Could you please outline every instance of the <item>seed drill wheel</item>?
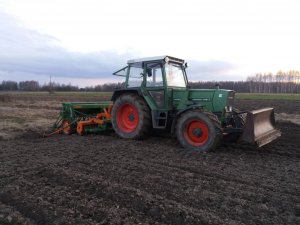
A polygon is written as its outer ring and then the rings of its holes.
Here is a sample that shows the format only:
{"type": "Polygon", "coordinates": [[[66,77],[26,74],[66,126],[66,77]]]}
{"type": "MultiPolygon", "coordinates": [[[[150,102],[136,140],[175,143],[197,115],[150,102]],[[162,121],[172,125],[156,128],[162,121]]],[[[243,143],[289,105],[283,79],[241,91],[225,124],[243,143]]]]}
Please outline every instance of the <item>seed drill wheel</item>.
{"type": "Polygon", "coordinates": [[[73,132],[73,127],[69,120],[63,120],[62,123],[62,133],[68,135],[72,134],[73,132]]]}
{"type": "Polygon", "coordinates": [[[190,110],[181,115],[177,122],[176,127],[176,134],[177,138],[180,143],[184,148],[196,151],[204,152],[215,149],[219,144],[222,137],[222,130],[220,122],[217,117],[213,114],[209,112],[201,110],[190,110]]]}
{"type": "Polygon", "coordinates": [[[124,94],[118,97],[113,106],[112,111],[112,124],[113,128],[118,135],[123,138],[130,139],[142,139],[146,137],[149,133],[151,128],[151,122],[150,111],[148,107],[142,98],[135,94],[124,94]]]}

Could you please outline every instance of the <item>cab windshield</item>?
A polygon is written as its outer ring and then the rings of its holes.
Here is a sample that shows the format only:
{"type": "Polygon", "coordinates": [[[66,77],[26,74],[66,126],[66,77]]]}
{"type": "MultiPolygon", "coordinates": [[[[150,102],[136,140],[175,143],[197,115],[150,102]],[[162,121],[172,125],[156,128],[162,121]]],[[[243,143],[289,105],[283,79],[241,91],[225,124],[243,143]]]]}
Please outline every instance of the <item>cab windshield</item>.
{"type": "Polygon", "coordinates": [[[172,63],[167,63],[169,64],[165,64],[165,68],[167,83],[168,86],[179,87],[186,87],[186,85],[184,77],[184,73],[182,69],[182,66],[178,64],[172,63]]]}

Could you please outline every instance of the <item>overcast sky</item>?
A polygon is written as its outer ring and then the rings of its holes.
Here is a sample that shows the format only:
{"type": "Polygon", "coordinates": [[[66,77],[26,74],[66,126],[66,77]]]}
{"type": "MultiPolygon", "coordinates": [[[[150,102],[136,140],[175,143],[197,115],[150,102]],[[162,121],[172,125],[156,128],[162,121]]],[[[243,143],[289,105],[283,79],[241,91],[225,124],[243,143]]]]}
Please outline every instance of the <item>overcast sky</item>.
{"type": "Polygon", "coordinates": [[[37,80],[42,84],[49,81],[50,74],[54,81],[83,86],[115,81],[117,78],[110,75],[115,71],[125,65],[128,59],[164,55],[170,55],[188,60],[190,66],[188,70],[190,80],[244,80],[249,75],[259,72],[275,72],[279,70],[300,70],[300,2],[296,0],[184,0],[163,1],[159,0],[25,0],[0,0],[0,80],[14,80],[18,81],[32,79],[37,80]]]}

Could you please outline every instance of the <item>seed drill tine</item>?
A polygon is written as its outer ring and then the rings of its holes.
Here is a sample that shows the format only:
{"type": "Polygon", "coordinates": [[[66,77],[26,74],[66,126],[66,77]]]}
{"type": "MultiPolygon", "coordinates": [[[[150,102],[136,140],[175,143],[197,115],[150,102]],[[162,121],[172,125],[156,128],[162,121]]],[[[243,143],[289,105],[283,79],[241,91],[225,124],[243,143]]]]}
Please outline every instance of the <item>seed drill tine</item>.
{"type": "Polygon", "coordinates": [[[43,137],[47,137],[52,136],[52,135],[61,133],[63,129],[70,127],[72,125],[76,124],[77,120],[74,120],[69,124],[65,126],[62,126],[62,119],[59,119],[60,122],[58,124],[56,121],[55,126],[57,127],[55,127],[56,129],[52,132],[48,134],[44,132],[43,137]]]}
{"type": "Polygon", "coordinates": [[[265,108],[263,109],[256,110],[252,111],[248,111],[246,119],[246,123],[243,129],[242,140],[248,142],[255,144],[259,147],[263,146],[263,145],[267,144],[281,136],[281,132],[279,130],[275,129],[275,119],[274,112],[273,108],[265,108]]]}

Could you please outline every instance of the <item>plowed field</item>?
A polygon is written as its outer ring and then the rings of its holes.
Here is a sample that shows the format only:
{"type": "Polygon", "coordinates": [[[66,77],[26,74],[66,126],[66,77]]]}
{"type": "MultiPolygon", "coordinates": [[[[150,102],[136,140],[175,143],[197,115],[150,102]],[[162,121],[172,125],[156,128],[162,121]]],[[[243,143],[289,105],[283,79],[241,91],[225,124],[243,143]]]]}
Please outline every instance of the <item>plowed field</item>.
{"type": "Polygon", "coordinates": [[[296,224],[300,223],[300,126],[290,123],[281,123],[277,125],[282,131],[282,137],[274,142],[259,149],[245,144],[224,144],[214,151],[204,154],[188,152],[181,148],[175,139],[166,134],[154,136],[144,141],[123,140],[112,134],[79,136],[75,135],[67,136],[59,135],[48,138],[42,138],[33,132],[16,139],[0,141],[0,224],[143,224],[296,224]]]}

